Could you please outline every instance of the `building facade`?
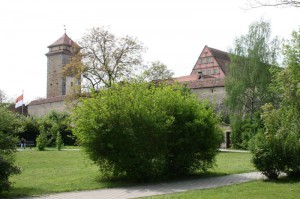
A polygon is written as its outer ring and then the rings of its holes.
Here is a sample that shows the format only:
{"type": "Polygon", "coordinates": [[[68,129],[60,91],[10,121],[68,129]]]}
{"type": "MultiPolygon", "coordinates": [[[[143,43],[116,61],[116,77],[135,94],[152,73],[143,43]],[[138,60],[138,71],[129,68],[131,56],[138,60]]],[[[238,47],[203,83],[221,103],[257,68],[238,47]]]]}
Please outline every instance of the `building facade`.
{"type": "Polygon", "coordinates": [[[222,51],[206,46],[205,46],[198,58],[192,70],[190,75],[174,78],[177,81],[182,84],[184,84],[191,89],[192,93],[196,94],[199,100],[208,100],[214,104],[218,106],[222,106],[224,102],[225,94],[226,96],[225,87],[225,78],[230,63],[230,59],[227,52],[222,51]]]}
{"type": "MultiPolygon", "coordinates": [[[[64,99],[74,91],[71,89],[80,84],[80,81],[74,77],[70,76],[63,76],[63,68],[70,60],[73,54],[73,46],[77,44],[69,38],[66,34],[65,34],[52,44],[48,46],[49,52],[46,54],[47,58],[47,98],[45,99],[32,101],[28,106],[28,114],[34,116],[42,116],[48,114],[51,110],[64,111],[67,109],[64,99]]],[[[201,100],[208,100],[218,106],[223,106],[225,95],[226,94],[225,89],[224,79],[228,70],[228,67],[230,60],[227,52],[222,51],[206,46],[205,46],[199,56],[190,74],[190,75],[174,78],[174,80],[189,87],[194,94],[201,100]]]]}
{"type": "MultiPolygon", "coordinates": [[[[225,86],[225,78],[229,68],[230,60],[227,52],[222,51],[206,46],[205,46],[197,60],[192,70],[190,75],[176,78],[173,78],[177,81],[182,84],[184,84],[191,89],[191,92],[195,94],[200,101],[205,100],[209,100],[213,104],[214,104],[217,110],[224,110],[224,100],[226,95],[225,86]]],[[[224,134],[224,141],[221,146],[223,148],[230,148],[230,134],[231,130],[228,125],[221,125],[220,127],[224,134]]]]}
{"type": "Polygon", "coordinates": [[[47,58],[47,98],[55,97],[59,96],[68,95],[74,92],[72,88],[81,83],[75,77],[69,76],[65,76],[63,73],[63,69],[66,64],[69,63],[72,56],[75,50],[74,45],[76,45],[74,41],[69,38],[66,33],[52,44],[48,46],[49,52],[46,54],[47,58]]]}
{"type": "Polygon", "coordinates": [[[74,76],[67,76],[63,74],[63,70],[65,65],[69,63],[76,50],[78,45],[72,40],[69,37],[65,32],[60,38],[50,45],[48,47],[49,51],[46,53],[47,59],[47,98],[45,99],[35,100],[29,103],[28,108],[28,114],[32,116],[43,116],[53,110],[60,111],[66,111],[67,107],[64,100],[66,96],[71,94],[77,90],[80,84],[80,80],[74,76]]]}

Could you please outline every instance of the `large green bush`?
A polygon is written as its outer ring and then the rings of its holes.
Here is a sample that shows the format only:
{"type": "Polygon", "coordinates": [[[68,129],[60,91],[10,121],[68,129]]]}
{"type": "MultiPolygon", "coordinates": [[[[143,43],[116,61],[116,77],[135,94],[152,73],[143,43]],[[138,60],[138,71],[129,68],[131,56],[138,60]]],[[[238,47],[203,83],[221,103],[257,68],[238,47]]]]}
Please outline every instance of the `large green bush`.
{"type": "Polygon", "coordinates": [[[121,85],[115,85],[111,88],[99,91],[91,98],[82,100],[73,112],[72,119],[72,123],[74,126],[74,133],[78,138],[80,143],[95,163],[99,165],[102,172],[108,174],[115,176],[122,175],[137,179],[147,179],[152,177],[164,175],[169,176],[175,176],[190,173],[198,169],[206,170],[208,168],[213,166],[215,156],[222,140],[222,134],[217,126],[219,122],[214,113],[212,108],[205,103],[201,103],[184,88],[177,85],[156,85],[144,83],[130,83],[121,85]]]}
{"type": "Polygon", "coordinates": [[[233,148],[242,149],[249,149],[249,144],[256,134],[258,132],[263,128],[263,123],[261,118],[261,114],[259,112],[255,112],[252,119],[249,117],[244,117],[240,115],[235,115],[230,117],[231,123],[231,127],[232,131],[231,136],[231,144],[233,148]]]}
{"type": "Polygon", "coordinates": [[[292,38],[290,41],[286,41],[283,47],[284,63],[287,67],[285,68],[273,70],[273,79],[269,89],[272,90],[274,96],[277,98],[276,103],[270,104],[266,104],[263,108],[264,112],[262,116],[263,118],[265,128],[264,132],[257,136],[253,146],[253,161],[256,167],[270,178],[276,178],[280,172],[284,172],[291,176],[295,176],[300,177],[300,97],[300,28],[297,33],[295,30],[292,34],[292,38]]]}
{"type": "Polygon", "coordinates": [[[38,149],[44,150],[46,146],[53,146],[51,147],[57,146],[57,143],[58,133],[60,134],[59,139],[60,147],[64,145],[74,145],[75,143],[75,138],[70,128],[69,127],[69,114],[65,112],[61,112],[51,111],[50,113],[45,116],[41,118],[35,118],[38,124],[39,128],[39,134],[37,137],[36,142],[37,140],[38,149]]]}
{"type": "Polygon", "coordinates": [[[264,111],[263,118],[266,129],[256,135],[254,143],[252,148],[253,156],[252,160],[256,168],[269,178],[272,179],[276,179],[281,172],[285,172],[290,176],[296,176],[300,177],[300,124],[299,116],[297,117],[294,111],[282,108],[277,111],[271,104],[267,104],[263,107],[264,111]]]}
{"type": "Polygon", "coordinates": [[[9,181],[9,177],[14,174],[18,174],[20,171],[18,167],[14,165],[14,155],[18,141],[18,139],[16,136],[17,131],[19,127],[19,123],[18,120],[14,114],[10,112],[6,107],[0,106],[0,193],[5,190],[9,190],[11,186],[11,182],[9,181]]]}
{"type": "Polygon", "coordinates": [[[35,141],[40,132],[39,128],[39,124],[37,119],[32,117],[24,116],[20,116],[20,120],[22,128],[21,128],[19,133],[18,136],[21,140],[21,138],[25,138],[28,141],[35,141]]]}

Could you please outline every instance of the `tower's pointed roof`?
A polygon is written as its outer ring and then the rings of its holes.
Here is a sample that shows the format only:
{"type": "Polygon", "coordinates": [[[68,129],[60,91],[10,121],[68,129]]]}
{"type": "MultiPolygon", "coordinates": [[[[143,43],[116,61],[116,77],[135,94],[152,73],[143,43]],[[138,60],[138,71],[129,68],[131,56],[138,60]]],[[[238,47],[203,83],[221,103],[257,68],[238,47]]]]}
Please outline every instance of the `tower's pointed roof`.
{"type": "Polygon", "coordinates": [[[75,44],[75,42],[69,38],[67,34],[65,32],[59,39],[52,44],[48,46],[48,48],[51,47],[62,45],[73,46],[71,45],[75,44]]]}

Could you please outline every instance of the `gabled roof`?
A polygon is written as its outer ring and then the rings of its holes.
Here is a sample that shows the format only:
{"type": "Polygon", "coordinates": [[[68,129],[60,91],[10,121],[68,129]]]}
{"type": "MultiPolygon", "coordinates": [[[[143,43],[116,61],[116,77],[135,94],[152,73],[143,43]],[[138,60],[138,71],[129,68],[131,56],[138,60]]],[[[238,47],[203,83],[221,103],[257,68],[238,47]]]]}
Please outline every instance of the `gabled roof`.
{"type": "Polygon", "coordinates": [[[48,48],[56,46],[64,45],[71,46],[74,44],[75,44],[75,42],[69,38],[67,34],[65,32],[64,35],[63,35],[56,41],[52,44],[48,46],[48,48]]]}
{"type": "Polygon", "coordinates": [[[228,53],[220,50],[216,49],[206,46],[211,53],[213,57],[214,57],[225,74],[228,72],[228,64],[230,63],[230,59],[228,53]]]}

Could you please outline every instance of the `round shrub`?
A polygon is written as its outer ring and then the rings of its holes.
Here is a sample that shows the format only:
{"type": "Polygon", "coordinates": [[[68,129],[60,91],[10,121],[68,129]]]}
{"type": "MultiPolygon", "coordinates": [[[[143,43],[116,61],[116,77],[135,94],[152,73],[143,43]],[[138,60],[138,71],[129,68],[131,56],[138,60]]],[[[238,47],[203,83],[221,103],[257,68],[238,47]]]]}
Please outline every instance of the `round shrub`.
{"type": "Polygon", "coordinates": [[[16,137],[17,129],[20,128],[19,123],[15,115],[8,110],[8,109],[2,106],[0,106],[0,192],[9,190],[11,186],[11,181],[10,183],[9,178],[11,175],[20,173],[20,169],[16,166],[14,164],[14,155],[18,141],[18,138],[16,137]]]}
{"type": "Polygon", "coordinates": [[[78,137],[79,143],[83,146],[90,157],[100,167],[101,171],[105,174],[114,176],[125,175],[132,178],[142,180],[163,175],[170,176],[175,176],[187,174],[199,169],[205,170],[213,165],[215,156],[222,141],[222,134],[218,126],[218,120],[214,113],[213,109],[205,103],[201,103],[184,88],[178,85],[156,85],[144,83],[127,83],[120,85],[115,85],[108,89],[100,91],[90,98],[82,100],[72,113],[72,123],[74,126],[74,134],[78,137]]]}
{"type": "Polygon", "coordinates": [[[253,156],[252,160],[256,168],[260,171],[270,179],[276,179],[282,172],[286,173],[290,176],[300,177],[300,123],[299,118],[300,118],[295,110],[282,107],[276,110],[271,104],[267,104],[263,107],[264,113],[262,114],[265,127],[264,131],[259,133],[255,136],[255,140],[253,144],[252,150],[253,156]]]}

